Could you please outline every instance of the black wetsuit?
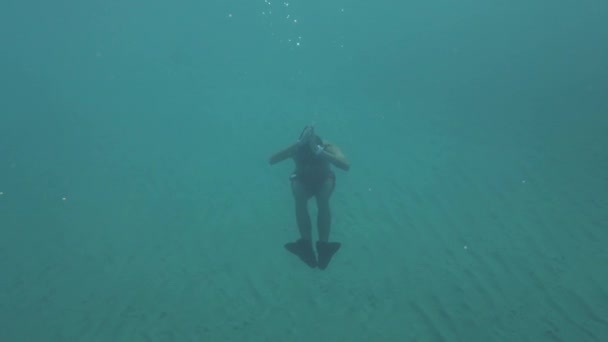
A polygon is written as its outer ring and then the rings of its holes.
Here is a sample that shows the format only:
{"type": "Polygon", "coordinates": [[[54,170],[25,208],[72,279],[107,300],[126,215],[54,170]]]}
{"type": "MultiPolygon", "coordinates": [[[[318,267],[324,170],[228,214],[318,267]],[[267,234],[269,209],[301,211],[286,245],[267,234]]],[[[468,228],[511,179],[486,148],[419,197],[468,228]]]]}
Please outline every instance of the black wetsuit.
{"type": "Polygon", "coordinates": [[[295,170],[290,177],[292,181],[296,180],[306,187],[309,192],[314,195],[318,192],[328,179],[332,179],[335,183],[335,175],[331,169],[329,162],[323,158],[314,154],[314,153],[307,144],[298,148],[297,152],[293,156],[296,166],[295,170]]]}

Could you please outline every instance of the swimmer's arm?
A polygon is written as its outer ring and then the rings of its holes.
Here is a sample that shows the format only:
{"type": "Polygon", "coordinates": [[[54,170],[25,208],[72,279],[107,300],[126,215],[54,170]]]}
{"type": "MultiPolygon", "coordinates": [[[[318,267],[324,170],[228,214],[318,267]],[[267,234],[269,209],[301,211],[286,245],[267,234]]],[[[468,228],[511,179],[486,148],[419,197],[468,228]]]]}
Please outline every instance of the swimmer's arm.
{"type": "Polygon", "coordinates": [[[296,142],[291,145],[287,147],[272,155],[269,160],[269,165],[273,165],[286,159],[290,158],[295,152],[300,145],[300,142],[296,142]]]}
{"type": "Polygon", "coordinates": [[[323,147],[324,147],[323,151],[321,155],[325,158],[331,163],[342,170],[347,171],[350,169],[350,164],[338,146],[329,143],[325,143],[323,147]]]}

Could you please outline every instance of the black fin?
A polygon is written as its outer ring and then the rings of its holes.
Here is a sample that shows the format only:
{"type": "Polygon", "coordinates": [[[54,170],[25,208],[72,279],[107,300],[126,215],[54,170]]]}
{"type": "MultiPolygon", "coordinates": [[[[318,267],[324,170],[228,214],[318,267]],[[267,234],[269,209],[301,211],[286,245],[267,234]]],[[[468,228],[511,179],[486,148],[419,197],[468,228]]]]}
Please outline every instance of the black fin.
{"type": "Polygon", "coordinates": [[[326,242],[318,241],[316,244],[318,255],[318,267],[321,269],[326,269],[330,262],[333,256],[340,248],[341,244],[337,242],[326,242]]]}
{"type": "Polygon", "coordinates": [[[305,263],[311,268],[315,268],[317,265],[317,261],[316,256],[313,249],[312,242],[309,240],[299,239],[298,241],[285,244],[284,247],[290,252],[297,256],[305,263]]]}

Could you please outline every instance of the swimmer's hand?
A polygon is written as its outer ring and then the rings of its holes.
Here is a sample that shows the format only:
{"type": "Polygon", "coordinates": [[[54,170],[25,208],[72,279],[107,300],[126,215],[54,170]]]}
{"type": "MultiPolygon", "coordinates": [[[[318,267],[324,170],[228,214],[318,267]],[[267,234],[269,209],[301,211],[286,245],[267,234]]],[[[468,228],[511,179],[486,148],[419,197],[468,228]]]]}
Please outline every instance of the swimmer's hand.
{"type": "Polygon", "coordinates": [[[350,169],[350,165],[346,158],[337,146],[326,142],[322,145],[315,144],[313,139],[309,145],[310,149],[318,158],[323,158],[343,170],[347,171],[350,169]]]}
{"type": "Polygon", "coordinates": [[[325,151],[325,147],[321,145],[315,145],[311,146],[311,149],[315,155],[319,156],[325,151]]]}
{"type": "Polygon", "coordinates": [[[318,143],[318,139],[309,139],[308,144],[309,149],[318,157],[323,156],[323,154],[325,151],[325,146],[322,142],[321,144],[318,143]]]}

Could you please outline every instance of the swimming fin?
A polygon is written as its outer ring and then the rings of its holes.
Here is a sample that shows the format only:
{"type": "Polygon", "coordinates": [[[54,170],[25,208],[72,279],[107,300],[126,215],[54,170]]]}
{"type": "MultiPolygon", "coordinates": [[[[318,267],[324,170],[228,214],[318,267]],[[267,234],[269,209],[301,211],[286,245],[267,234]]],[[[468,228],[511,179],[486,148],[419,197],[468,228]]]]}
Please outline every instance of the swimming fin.
{"type": "Polygon", "coordinates": [[[295,242],[288,243],[284,245],[287,250],[297,256],[305,263],[311,268],[315,268],[317,265],[317,259],[313,249],[312,241],[303,239],[300,239],[295,242]]]}
{"type": "Polygon", "coordinates": [[[329,264],[333,255],[341,248],[341,244],[337,242],[327,242],[317,241],[316,247],[318,254],[318,267],[321,269],[326,269],[329,264]]]}

